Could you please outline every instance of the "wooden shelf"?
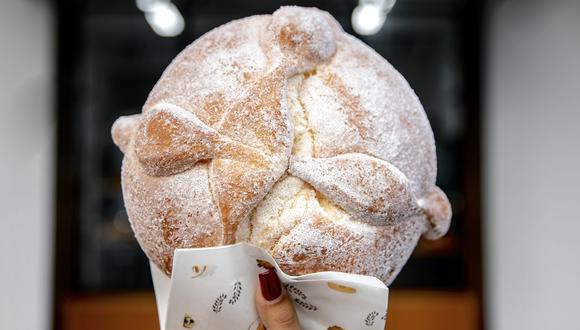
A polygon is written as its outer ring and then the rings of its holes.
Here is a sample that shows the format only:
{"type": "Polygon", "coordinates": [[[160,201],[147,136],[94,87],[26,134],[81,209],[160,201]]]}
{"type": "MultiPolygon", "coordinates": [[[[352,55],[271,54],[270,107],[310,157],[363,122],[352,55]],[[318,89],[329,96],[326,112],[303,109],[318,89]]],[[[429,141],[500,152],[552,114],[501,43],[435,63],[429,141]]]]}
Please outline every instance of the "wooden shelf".
{"type": "Polygon", "coordinates": [[[428,291],[400,291],[391,291],[391,295],[389,301],[387,324],[387,329],[392,330],[480,330],[480,308],[476,294],[471,292],[450,292],[428,291]]]}
{"type": "MultiPolygon", "coordinates": [[[[466,292],[451,292],[398,290],[391,292],[388,314],[388,330],[403,330],[479,330],[479,309],[477,297],[474,293],[466,292]]],[[[80,295],[67,297],[62,307],[63,330],[124,330],[128,329],[149,330],[159,330],[154,297],[153,293],[143,293],[80,295]]]]}

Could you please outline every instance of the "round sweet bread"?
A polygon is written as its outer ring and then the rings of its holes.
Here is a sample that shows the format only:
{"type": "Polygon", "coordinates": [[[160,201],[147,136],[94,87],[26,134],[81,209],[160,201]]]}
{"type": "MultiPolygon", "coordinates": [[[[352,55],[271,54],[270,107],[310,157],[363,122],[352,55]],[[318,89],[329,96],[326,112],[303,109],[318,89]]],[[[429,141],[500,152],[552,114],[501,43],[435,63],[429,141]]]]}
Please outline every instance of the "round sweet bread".
{"type": "Polygon", "coordinates": [[[244,241],[269,250],[286,273],[296,275],[321,271],[341,271],[375,276],[389,285],[407,260],[421,235],[434,240],[447,232],[452,211],[445,194],[435,186],[436,160],[433,133],[419,100],[403,77],[383,58],[363,43],[345,32],[329,14],[314,8],[282,7],[271,15],[254,16],[230,22],[207,33],[182,51],[167,68],[151,92],[140,114],[119,118],[112,127],[113,139],[123,152],[122,185],[127,212],[138,241],[147,255],[161,269],[170,275],[174,249],[224,245],[244,241]]]}

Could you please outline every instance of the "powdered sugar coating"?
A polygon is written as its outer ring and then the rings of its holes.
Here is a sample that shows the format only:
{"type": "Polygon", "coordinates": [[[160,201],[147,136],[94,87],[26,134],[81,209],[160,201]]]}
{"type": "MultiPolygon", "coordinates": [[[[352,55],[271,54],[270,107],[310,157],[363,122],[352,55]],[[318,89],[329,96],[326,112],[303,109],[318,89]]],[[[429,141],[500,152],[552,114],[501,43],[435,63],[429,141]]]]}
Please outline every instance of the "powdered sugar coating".
{"type": "Polygon", "coordinates": [[[262,74],[268,65],[267,58],[262,50],[258,36],[271,19],[267,16],[252,16],[225,24],[207,33],[187,47],[177,56],[167,68],[151,92],[143,108],[143,112],[147,112],[160,102],[164,102],[175,105],[193,113],[207,125],[215,129],[228,108],[229,103],[241,100],[246,94],[247,81],[256,75],[262,74]]]}
{"type": "Polygon", "coordinates": [[[393,165],[375,158],[362,154],[351,153],[328,158],[299,158],[293,157],[290,162],[289,173],[306,181],[332,201],[344,209],[357,220],[379,226],[392,224],[420,213],[417,203],[412,194],[406,177],[393,165]]]}
{"type": "Polygon", "coordinates": [[[151,260],[169,275],[171,271],[173,251],[176,247],[202,247],[219,245],[222,234],[222,228],[218,210],[212,198],[209,187],[208,163],[199,162],[190,170],[170,176],[154,177],[146,174],[134,151],[129,151],[125,156],[123,162],[123,176],[122,185],[126,209],[134,232],[140,245],[151,260]]]}
{"type": "Polygon", "coordinates": [[[356,38],[344,33],[337,38],[337,52],[330,62],[322,65],[305,82],[302,88],[301,98],[308,115],[310,124],[315,136],[315,156],[324,158],[346,153],[364,153],[386,161],[394,165],[409,178],[414,192],[418,195],[428,193],[435,184],[436,172],[436,161],[434,139],[428,120],[418,99],[402,76],[383,58],[356,38]]]}
{"type": "Polygon", "coordinates": [[[448,231],[452,214],[450,204],[444,192],[439,188],[435,186],[428,195],[418,201],[418,205],[423,209],[427,223],[428,228],[424,234],[425,238],[432,240],[442,237],[448,231]]]}
{"type": "Polygon", "coordinates": [[[332,270],[373,276],[377,277],[387,284],[391,283],[400,271],[412,252],[424,228],[424,220],[420,217],[414,217],[391,226],[382,226],[378,227],[354,221],[331,220],[320,215],[315,217],[305,219],[288,234],[282,237],[273,249],[275,258],[284,271],[293,274],[301,274],[313,272],[332,270]]]}
{"type": "Polygon", "coordinates": [[[134,131],[139,122],[140,114],[135,114],[137,115],[123,116],[119,117],[114,123],[112,129],[111,129],[113,141],[119,148],[123,153],[125,153],[129,144],[130,144],[134,131]]]}
{"type": "Polygon", "coordinates": [[[113,137],[125,155],[122,173],[124,197],[129,217],[139,242],[151,260],[169,274],[174,248],[221,245],[243,240],[270,250],[286,272],[297,274],[326,270],[336,270],[377,276],[389,284],[404,264],[422,233],[431,238],[441,235],[449,226],[450,209],[443,193],[434,186],[436,170],[433,136],[420,103],[402,76],[370,48],[345,33],[330,15],[314,8],[283,7],[272,15],[257,16],[231,22],[211,31],[186,48],[168,67],[145,103],[142,116],[121,120],[113,126],[113,137]]]}
{"type": "Polygon", "coordinates": [[[274,64],[288,67],[290,75],[310,70],[323,61],[331,57],[336,52],[336,34],[342,32],[341,28],[329,14],[314,8],[304,8],[293,6],[289,6],[281,8],[272,14],[272,20],[261,36],[261,41],[264,51],[274,64]]]}

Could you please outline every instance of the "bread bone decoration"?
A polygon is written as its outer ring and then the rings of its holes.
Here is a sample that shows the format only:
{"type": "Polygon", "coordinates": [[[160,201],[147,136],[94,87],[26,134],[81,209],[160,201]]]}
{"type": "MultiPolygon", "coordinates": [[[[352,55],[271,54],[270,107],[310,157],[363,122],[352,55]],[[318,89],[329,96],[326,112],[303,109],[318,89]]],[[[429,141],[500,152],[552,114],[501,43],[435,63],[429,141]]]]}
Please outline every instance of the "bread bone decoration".
{"type": "Polygon", "coordinates": [[[138,241],[152,262],[170,275],[174,249],[216,246],[245,242],[268,250],[287,274],[297,275],[328,270],[376,276],[389,286],[407,260],[421,235],[434,240],[447,232],[452,211],[445,195],[436,185],[436,158],[433,134],[420,102],[403,77],[383,58],[359,40],[346,33],[328,13],[314,8],[282,7],[271,15],[254,16],[230,22],[207,33],[182,51],[167,68],[151,92],[140,114],[118,118],[112,128],[113,139],[124,154],[122,169],[122,186],[127,213],[138,241]]]}

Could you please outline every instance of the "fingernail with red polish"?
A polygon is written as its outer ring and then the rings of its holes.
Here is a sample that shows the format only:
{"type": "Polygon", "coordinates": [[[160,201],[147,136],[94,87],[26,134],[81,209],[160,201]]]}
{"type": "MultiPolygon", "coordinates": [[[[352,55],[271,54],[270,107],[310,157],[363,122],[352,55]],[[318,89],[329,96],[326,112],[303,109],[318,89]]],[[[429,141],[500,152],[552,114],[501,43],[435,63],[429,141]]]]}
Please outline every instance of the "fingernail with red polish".
{"type": "Polygon", "coordinates": [[[281,284],[275,269],[268,269],[268,270],[259,274],[259,278],[261,290],[263,296],[267,301],[271,301],[277,298],[281,295],[282,291],[281,284]]]}

